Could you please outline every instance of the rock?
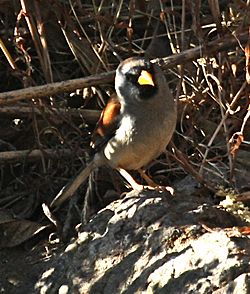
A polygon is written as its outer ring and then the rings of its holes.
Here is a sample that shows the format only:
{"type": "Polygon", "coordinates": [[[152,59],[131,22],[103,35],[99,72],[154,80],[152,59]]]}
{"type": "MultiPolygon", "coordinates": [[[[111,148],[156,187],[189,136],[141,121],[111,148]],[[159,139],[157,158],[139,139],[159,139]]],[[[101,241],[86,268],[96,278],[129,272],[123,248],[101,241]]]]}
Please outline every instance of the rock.
{"type": "Polygon", "coordinates": [[[90,293],[94,294],[127,293],[169,293],[173,294],[204,293],[249,293],[249,253],[250,243],[248,238],[239,234],[235,237],[229,235],[227,228],[242,225],[241,221],[233,215],[215,206],[211,199],[192,196],[178,195],[173,197],[166,193],[146,191],[139,194],[132,191],[123,199],[115,201],[99,212],[87,225],[83,227],[77,239],[72,242],[60,256],[55,259],[48,269],[40,278],[36,285],[36,292],[41,293],[90,293]],[[236,292],[241,288],[243,292],[236,292]]]}

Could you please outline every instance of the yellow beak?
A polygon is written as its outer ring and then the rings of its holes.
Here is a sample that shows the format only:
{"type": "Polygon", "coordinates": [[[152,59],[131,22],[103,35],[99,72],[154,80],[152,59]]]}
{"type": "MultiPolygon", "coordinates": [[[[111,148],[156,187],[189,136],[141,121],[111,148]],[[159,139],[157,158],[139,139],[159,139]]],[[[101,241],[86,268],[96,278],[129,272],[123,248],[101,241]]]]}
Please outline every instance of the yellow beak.
{"type": "Polygon", "coordinates": [[[142,70],[140,75],[138,79],[138,83],[141,85],[148,85],[155,86],[155,84],[154,84],[152,75],[147,71],[146,70],[142,70]]]}

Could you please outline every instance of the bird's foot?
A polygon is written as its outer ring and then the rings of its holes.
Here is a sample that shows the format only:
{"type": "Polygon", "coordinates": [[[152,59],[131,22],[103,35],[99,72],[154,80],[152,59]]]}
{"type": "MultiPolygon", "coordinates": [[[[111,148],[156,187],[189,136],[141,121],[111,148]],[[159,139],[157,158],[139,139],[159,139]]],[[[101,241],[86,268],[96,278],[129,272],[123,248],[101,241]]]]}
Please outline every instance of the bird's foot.
{"type": "Polygon", "coordinates": [[[153,190],[161,193],[166,192],[170,193],[173,197],[174,193],[174,191],[173,187],[167,186],[156,185],[158,184],[151,186],[144,186],[143,185],[144,189],[153,190]]]}
{"type": "Polygon", "coordinates": [[[143,173],[144,177],[144,179],[147,181],[148,185],[146,185],[138,184],[126,170],[120,168],[118,170],[123,177],[128,181],[132,188],[132,189],[140,192],[147,189],[153,191],[151,190],[157,191],[161,193],[166,192],[171,193],[169,194],[174,195],[174,190],[172,187],[168,186],[162,186],[157,184],[146,175],[146,177],[143,173]]]}

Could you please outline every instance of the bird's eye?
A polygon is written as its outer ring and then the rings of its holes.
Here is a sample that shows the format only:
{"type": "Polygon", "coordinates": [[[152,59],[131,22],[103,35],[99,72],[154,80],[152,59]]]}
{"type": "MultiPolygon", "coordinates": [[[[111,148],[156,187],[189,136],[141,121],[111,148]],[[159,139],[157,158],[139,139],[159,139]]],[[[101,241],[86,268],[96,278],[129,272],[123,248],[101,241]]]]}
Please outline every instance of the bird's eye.
{"type": "Polygon", "coordinates": [[[131,82],[133,83],[137,83],[138,75],[133,74],[129,73],[126,74],[126,79],[131,82]]]}

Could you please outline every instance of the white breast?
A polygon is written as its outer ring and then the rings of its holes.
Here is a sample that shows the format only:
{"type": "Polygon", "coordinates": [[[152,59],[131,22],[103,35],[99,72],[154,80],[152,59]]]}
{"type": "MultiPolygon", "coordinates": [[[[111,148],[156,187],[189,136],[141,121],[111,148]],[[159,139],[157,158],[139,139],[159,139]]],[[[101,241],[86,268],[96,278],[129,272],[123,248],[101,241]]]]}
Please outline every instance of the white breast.
{"type": "Polygon", "coordinates": [[[128,161],[128,156],[130,157],[134,156],[131,154],[133,153],[131,149],[132,142],[136,141],[135,140],[135,132],[134,123],[133,119],[129,116],[124,116],[122,119],[120,126],[117,130],[114,137],[109,141],[104,149],[104,154],[105,156],[108,160],[110,165],[114,167],[116,167],[120,166],[120,162],[122,162],[127,159],[128,161]]]}
{"type": "Polygon", "coordinates": [[[107,159],[109,164],[114,168],[119,167],[130,170],[132,169],[136,170],[148,164],[153,159],[157,157],[162,153],[170,139],[166,130],[169,129],[161,125],[160,129],[158,124],[154,124],[155,120],[155,117],[148,117],[148,123],[143,123],[140,121],[140,117],[136,120],[129,116],[124,116],[118,129],[115,135],[108,143],[104,149],[104,154],[107,159]]]}

